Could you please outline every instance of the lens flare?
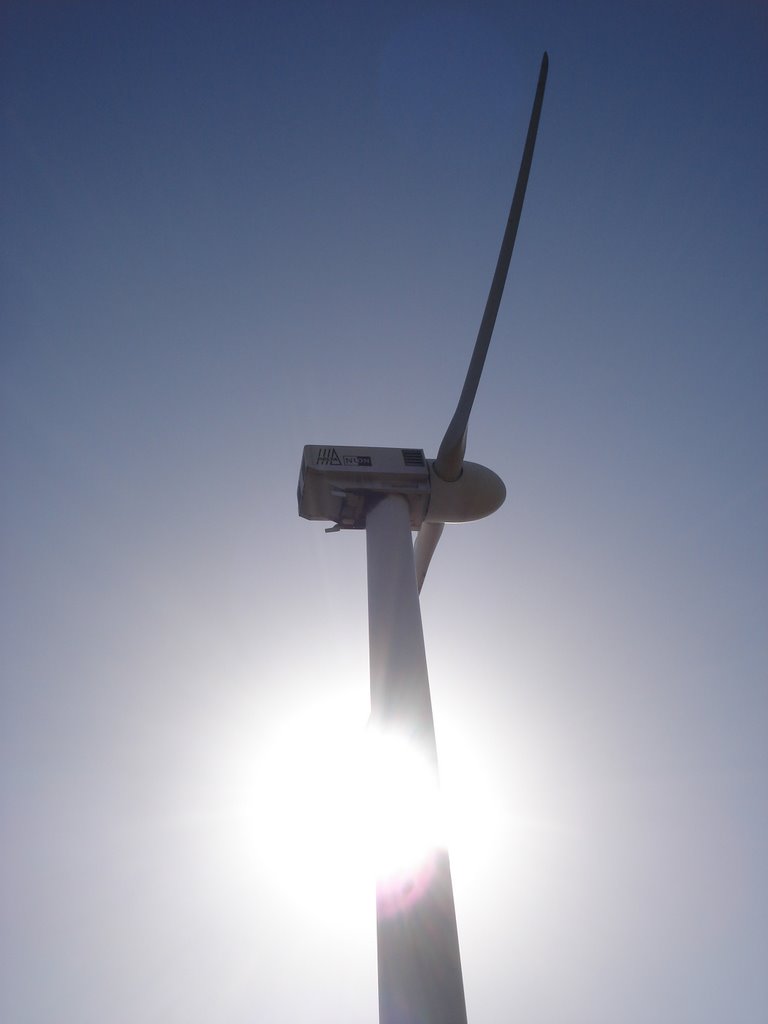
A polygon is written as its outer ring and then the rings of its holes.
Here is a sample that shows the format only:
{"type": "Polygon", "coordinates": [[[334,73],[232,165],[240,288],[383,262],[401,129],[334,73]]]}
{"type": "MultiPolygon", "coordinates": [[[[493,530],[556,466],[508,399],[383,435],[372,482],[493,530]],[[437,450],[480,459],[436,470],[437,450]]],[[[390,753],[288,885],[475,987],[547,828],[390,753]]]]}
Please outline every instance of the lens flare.
{"type": "Polygon", "coordinates": [[[363,787],[366,791],[367,819],[365,823],[366,847],[377,881],[378,902],[381,908],[393,912],[417,899],[432,875],[435,855],[444,842],[443,810],[435,763],[419,748],[417,741],[397,732],[371,726],[367,732],[364,755],[363,787]]]}

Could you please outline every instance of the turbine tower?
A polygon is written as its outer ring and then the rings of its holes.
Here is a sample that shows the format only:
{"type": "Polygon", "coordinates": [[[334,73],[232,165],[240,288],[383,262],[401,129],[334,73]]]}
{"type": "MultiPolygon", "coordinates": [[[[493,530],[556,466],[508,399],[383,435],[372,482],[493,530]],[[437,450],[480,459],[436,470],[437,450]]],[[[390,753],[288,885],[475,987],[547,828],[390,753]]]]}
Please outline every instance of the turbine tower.
{"type": "MultiPolygon", "coordinates": [[[[426,459],[422,449],[306,445],[304,449],[298,488],[299,516],[335,523],[327,532],[363,528],[366,532],[372,724],[385,736],[404,738],[423,758],[437,783],[437,754],[419,600],[420,590],[445,524],[472,521],[493,513],[505,501],[505,485],[492,470],[464,459],[468,422],[497,316],[519,224],[539,122],[549,61],[545,52],[542,61],[519,173],[490,291],[459,401],[434,461],[426,459]],[[411,531],[418,531],[413,545],[411,531]]],[[[395,872],[381,873],[377,881],[377,938],[380,1024],[466,1024],[467,1020],[449,858],[443,840],[437,837],[417,862],[395,872]]],[[[375,795],[384,802],[399,799],[393,770],[383,782],[392,792],[375,795]]],[[[416,827],[433,813],[426,796],[414,822],[416,827]]]]}

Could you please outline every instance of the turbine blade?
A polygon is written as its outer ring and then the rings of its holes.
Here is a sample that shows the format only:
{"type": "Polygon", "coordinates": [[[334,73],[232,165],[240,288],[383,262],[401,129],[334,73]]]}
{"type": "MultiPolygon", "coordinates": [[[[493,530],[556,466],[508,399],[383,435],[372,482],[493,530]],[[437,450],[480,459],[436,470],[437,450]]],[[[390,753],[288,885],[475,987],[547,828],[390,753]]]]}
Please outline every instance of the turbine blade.
{"type": "Polygon", "coordinates": [[[417,534],[414,546],[414,554],[418,591],[420,592],[430,563],[444,528],[444,523],[432,523],[424,521],[417,534]]]}
{"type": "Polygon", "coordinates": [[[522,211],[538,128],[548,68],[548,56],[546,51],[543,56],[523,154],[510,211],[494,275],[470,363],[457,407],[443,439],[433,467],[443,481],[452,482],[460,477],[466,444],[467,426],[499,309],[522,211]]]}

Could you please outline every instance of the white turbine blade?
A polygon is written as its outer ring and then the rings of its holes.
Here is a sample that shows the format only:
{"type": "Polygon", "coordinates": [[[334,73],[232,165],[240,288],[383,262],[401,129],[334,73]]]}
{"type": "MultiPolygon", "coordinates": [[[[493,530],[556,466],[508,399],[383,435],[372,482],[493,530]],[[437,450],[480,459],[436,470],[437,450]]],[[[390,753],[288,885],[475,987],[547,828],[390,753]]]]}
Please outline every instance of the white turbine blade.
{"type": "Polygon", "coordinates": [[[454,482],[461,474],[469,417],[477,390],[500,305],[521,215],[531,165],[542,105],[548,67],[548,56],[546,51],[543,56],[523,154],[509,216],[488,298],[460,398],[454,414],[443,439],[434,466],[435,471],[445,482],[454,482]]]}
{"type": "Polygon", "coordinates": [[[417,534],[414,546],[414,555],[418,590],[421,591],[428,568],[444,528],[444,523],[432,523],[424,521],[417,534]]]}

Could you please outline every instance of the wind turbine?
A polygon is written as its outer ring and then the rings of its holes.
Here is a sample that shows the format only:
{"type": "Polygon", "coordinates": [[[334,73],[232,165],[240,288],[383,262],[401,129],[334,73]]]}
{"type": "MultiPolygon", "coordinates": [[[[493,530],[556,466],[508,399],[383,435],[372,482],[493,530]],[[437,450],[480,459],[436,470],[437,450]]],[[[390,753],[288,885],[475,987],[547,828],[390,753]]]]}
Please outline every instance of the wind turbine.
{"type": "MultiPolygon", "coordinates": [[[[403,738],[422,754],[436,783],[437,754],[419,600],[419,593],[445,524],[477,520],[496,511],[507,496],[503,482],[492,470],[464,459],[469,419],[501,301],[520,218],[533,155],[548,68],[548,56],[544,52],[516,186],[492,284],[459,401],[434,460],[427,460],[422,449],[306,445],[303,452],[298,489],[299,514],[306,519],[334,522],[327,532],[364,528],[366,535],[372,722],[385,737],[403,738]]],[[[380,1024],[466,1024],[467,1020],[449,858],[443,840],[437,837],[414,863],[379,875],[377,882],[377,933],[380,1024]]],[[[416,828],[432,815],[429,799],[406,770],[405,787],[397,763],[390,761],[377,801],[396,807],[417,788],[421,801],[409,826],[416,828]]],[[[407,761],[402,745],[391,747],[401,769],[407,761]]]]}

